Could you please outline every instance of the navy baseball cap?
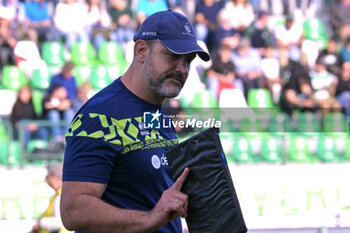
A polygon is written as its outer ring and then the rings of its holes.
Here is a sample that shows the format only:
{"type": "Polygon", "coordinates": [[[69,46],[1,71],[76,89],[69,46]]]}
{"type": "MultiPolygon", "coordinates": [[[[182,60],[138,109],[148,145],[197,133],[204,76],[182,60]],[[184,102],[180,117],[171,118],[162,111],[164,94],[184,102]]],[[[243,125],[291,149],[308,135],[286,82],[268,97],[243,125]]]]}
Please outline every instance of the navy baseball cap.
{"type": "Polygon", "coordinates": [[[150,40],[155,39],[157,40],[170,51],[176,54],[180,54],[197,53],[202,60],[206,61],[210,60],[209,54],[202,49],[197,43],[195,32],[192,25],[185,16],[179,13],[169,10],[165,11],[160,11],[153,14],[146,18],[135,35],[133,40],[136,41],[141,39],[144,40],[150,40]]]}

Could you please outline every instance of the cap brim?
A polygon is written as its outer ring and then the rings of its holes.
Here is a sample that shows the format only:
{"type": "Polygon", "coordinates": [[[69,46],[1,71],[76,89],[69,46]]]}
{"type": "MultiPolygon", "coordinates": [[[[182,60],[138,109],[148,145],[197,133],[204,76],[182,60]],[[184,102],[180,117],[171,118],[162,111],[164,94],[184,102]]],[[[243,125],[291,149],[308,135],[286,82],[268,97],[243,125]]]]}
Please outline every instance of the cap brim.
{"type": "Polygon", "coordinates": [[[195,41],[187,40],[182,40],[176,39],[172,40],[166,39],[168,40],[161,39],[163,40],[158,39],[159,42],[169,50],[174,53],[177,54],[183,54],[196,53],[201,59],[205,61],[209,61],[210,59],[210,55],[201,48],[195,41]]]}

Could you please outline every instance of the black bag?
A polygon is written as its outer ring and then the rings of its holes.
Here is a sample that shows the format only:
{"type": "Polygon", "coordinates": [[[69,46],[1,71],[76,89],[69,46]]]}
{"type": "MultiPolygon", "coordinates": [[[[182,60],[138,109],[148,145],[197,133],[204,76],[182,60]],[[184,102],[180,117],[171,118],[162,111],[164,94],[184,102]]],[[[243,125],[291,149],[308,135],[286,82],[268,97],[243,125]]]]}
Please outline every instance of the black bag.
{"type": "Polygon", "coordinates": [[[231,177],[225,156],[221,144],[219,136],[219,129],[215,128],[210,128],[168,149],[166,154],[172,175],[175,181],[181,175],[185,167],[189,167],[190,171],[181,191],[189,195],[189,203],[186,221],[189,229],[189,233],[245,233],[247,230],[231,177]]]}

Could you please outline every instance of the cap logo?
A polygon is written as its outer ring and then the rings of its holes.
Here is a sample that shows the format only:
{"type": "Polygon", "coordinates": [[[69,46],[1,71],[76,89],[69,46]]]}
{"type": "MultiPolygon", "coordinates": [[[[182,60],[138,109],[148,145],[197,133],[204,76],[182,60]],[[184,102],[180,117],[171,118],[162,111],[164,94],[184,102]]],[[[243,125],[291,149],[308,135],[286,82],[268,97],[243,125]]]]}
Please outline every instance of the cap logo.
{"type": "Polygon", "coordinates": [[[191,30],[191,28],[188,22],[184,25],[184,27],[186,32],[181,33],[183,34],[191,36],[194,36],[191,30]]]}
{"type": "Polygon", "coordinates": [[[142,32],[142,36],[155,36],[158,34],[155,32],[142,32]]]}

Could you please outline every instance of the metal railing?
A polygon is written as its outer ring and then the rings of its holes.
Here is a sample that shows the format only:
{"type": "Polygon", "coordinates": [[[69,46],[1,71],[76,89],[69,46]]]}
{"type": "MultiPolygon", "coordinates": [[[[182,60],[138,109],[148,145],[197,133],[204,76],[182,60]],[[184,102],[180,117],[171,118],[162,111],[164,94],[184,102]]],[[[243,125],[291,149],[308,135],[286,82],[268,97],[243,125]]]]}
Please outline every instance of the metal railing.
{"type": "MultiPolygon", "coordinates": [[[[25,141],[25,133],[26,127],[30,124],[34,123],[39,126],[37,127],[42,127],[49,128],[53,126],[66,126],[70,124],[65,121],[51,122],[53,121],[47,120],[24,120],[20,122],[19,127],[18,136],[19,134],[19,142],[21,154],[20,162],[20,166],[23,166],[24,162],[32,162],[38,160],[61,160],[63,159],[64,151],[58,151],[50,150],[50,148],[40,148],[42,149],[38,152],[34,151],[29,152],[25,141]]],[[[52,135],[48,134],[49,137],[47,143],[48,143],[48,147],[54,143],[55,143],[52,135]]]]}

